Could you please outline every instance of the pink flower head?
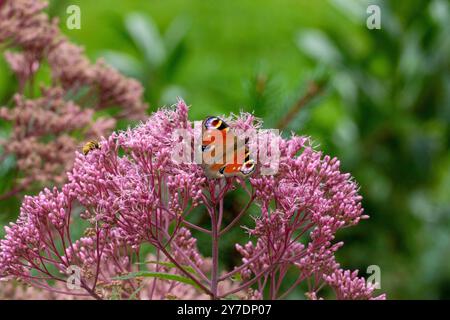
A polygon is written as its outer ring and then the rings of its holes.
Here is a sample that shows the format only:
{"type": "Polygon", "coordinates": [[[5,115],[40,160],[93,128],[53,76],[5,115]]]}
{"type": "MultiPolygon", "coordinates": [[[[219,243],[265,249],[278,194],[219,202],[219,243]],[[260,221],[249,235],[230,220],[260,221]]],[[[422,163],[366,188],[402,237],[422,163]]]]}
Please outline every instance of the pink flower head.
{"type": "MultiPolygon", "coordinates": [[[[49,263],[56,265],[63,275],[66,267],[74,264],[82,268],[84,276],[81,286],[89,294],[99,299],[115,282],[116,277],[136,270],[135,260],[143,245],[152,245],[156,250],[158,262],[156,269],[186,277],[195,284],[196,289],[213,298],[221,298],[245,292],[248,298],[262,297],[266,286],[270,286],[268,298],[283,298],[302,281],[313,278],[307,294],[316,299],[323,284],[333,287],[337,298],[372,298],[373,288],[365,286],[363,279],[342,271],[335,259],[335,253],[343,244],[334,240],[338,229],[357,224],[364,217],[357,185],[352,181],[350,175],[339,172],[339,160],[324,156],[312,148],[308,138],[293,136],[289,139],[279,137],[280,157],[278,174],[264,176],[259,169],[246,181],[240,177],[217,179],[208,179],[201,166],[193,162],[181,163],[171,158],[178,141],[175,134],[177,129],[183,128],[193,135],[192,125],[188,119],[188,107],[181,99],[175,109],[167,108],[154,113],[148,120],[135,128],[116,133],[99,141],[99,147],[84,155],[77,152],[73,170],[68,173],[68,183],[60,190],[46,190],[36,197],[26,197],[18,220],[8,228],[6,238],[0,242],[0,272],[42,285],[42,279],[56,278],[63,281],[64,276],[52,274],[45,266],[49,263]],[[218,245],[223,234],[236,225],[252,204],[256,204],[261,210],[254,218],[254,225],[245,227],[251,239],[246,245],[235,244],[242,257],[242,264],[227,273],[219,274],[218,245]],[[249,195],[248,203],[229,225],[222,227],[224,202],[229,192],[240,187],[249,195]],[[203,232],[211,237],[212,251],[210,270],[205,271],[205,259],[198,251],[194,232],[203,232]],[[82,238],[72,241],[71,222],[79,214],[89,225],[82,238]],[[285,293],[280,292],[280,284],[290,268],[297,269],[298,279],[285,293]],[[195,207],[197,214],[206,214],[211,220],[211,228],[194,224],[190,218],[195,207]],[[241,280],[234,286],[223,286],[226,282],[240,275],[241,280]],[[41,279],[33,279],[31,269],[40,271],[41,279]]],[[[257,129],[261,126],[252,115],[244,114],[227,120],[232,129],[257,129]]],[[[145,296],[154,297],[155,292],[164,288],[170,292],[179,285],[174,280],[169,287],[155,280],[145,296]]],[[[138,280],[132,279],[122,283],[122,295],[126,297],[139,285],[138,280]]]]}

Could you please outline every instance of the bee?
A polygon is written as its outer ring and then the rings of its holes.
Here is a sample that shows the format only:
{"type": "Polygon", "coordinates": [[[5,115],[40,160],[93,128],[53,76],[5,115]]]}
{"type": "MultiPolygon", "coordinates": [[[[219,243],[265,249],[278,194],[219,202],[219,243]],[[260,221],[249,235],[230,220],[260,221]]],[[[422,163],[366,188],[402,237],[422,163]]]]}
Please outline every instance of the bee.
{"type": "Polygon", "coordinates": [[[237,176],[246,177],[253,173],[256,165],[254,160],[250,156],[250,152],[248,146],[248,139],[246,139],[244,144],[238,146],[236,136],[230,129],[229,125],[223,120],[214,116],[210,116],[203,121],[202,128],[202,150],[205,161],[205,156],[213,157],[215,158],[213,163],[206,163],[203,161],[203,167],[207,176],[211,178],[216,178],[237,176]],[[214,136],[222,136],[222,146],[216,150],[215,140],[214,136]],[[239,152],[243,153],[245,159],[239,160],[237,156],[239,152]],[[227,141],[232,141],[232,145],[227,145],[227,141]],[[228,153],[232,156],[228,158],[228,153]],[[232,161],[227,160],[232,157],[232,161]]]}
{"type": "Polygon", "coordinates": [[[100,149],[100,146],[98,142],[94,140],[90,140],[92,141],[88,141],[82,148],[82,151],[84,155],[86,155],[91,151],[95,149],[100,149]]]}

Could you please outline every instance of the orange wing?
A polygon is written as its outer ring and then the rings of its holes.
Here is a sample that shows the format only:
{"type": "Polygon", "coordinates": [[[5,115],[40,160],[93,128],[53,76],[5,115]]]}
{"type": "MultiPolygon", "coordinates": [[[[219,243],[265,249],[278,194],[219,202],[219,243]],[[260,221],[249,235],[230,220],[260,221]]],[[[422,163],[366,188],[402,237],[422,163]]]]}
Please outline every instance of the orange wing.
{"type": "Polygon", "coordinates": [[[202,141],[203,161],[206,156],[208,161],[204,161],[203,167],[207,175],[212,178],[239,176],[247,176],[253,172],[255,168],[255,163],[250,157],[249,151],[245,142],[242,146],[238,146],[237,138],[230,130],[229,126],[221,119],[217,117],[209,117],[204,120],[202,128],[202,141]]]}

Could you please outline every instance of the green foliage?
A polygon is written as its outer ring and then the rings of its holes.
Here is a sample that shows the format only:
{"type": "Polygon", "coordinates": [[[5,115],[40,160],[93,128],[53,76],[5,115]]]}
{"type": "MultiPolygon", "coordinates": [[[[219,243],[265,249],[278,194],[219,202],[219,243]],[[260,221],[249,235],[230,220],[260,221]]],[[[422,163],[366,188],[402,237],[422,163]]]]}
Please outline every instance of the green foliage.
{"type": "Polygon", "coordinates": [[[124,21],[124,28],[129,39],[129,45],[136,48],[138,54],[130,54],[114,50],[103,50],[98,55],[102,57],[109,63],[125,74],[136,78],[146,87],[146,98],[154,108],[166,104],[173,104],[177,97],[184,95],[184,89],[172,82],[180,62],[182,62],[185,51],[185,47],[184,43],[186,34],[189,28],[189,23],[184,17],[178,17],[174,19],[168,27],[165,33],[161,34],[154,22],[149,16],[136,12],[126,14],[124,21]]]}
{"type": "MultiPolygon", "coordinates": [[[[449,115],[450,106],[448,98],[450,41],[448,20],[450,16],[448,3],[441,1],[414,1],[407,6],[394,3],[381,2],[382,30],[366,30],[363,45],[350,38],[348,32],[338,32],[327,26],[320,30],[300,30],[295,39],[301,52],[311,58],[312,65],[323,64],[330,70],[332,85],[337,108],[342,110],[334,124],[326,129],[316,125],[324,119],[320,114],[312,118],[305,129],[321,139],[329,153],[339,156],[345,169],[353,174],[360,185],[366,212],[373,218],[343,237],[348,243],[343,250],[342,261],[352,261],[349,266],[365,270],[369,264],[381,265],[383,289],[393,298],[410,297],[422,297],[445,298],[449,292],[442,285],[449,282],[450,274],[439,266],[449,264],[448,247],[450,240],[448,233],[450,206],[448,191],[450,184],[442,178],[449,170],[449,115]]],[[[362,20],[340,5],[344,2],[336,1],[337,9],[349,17],[349,24],[361,24],[362,20]]]]}

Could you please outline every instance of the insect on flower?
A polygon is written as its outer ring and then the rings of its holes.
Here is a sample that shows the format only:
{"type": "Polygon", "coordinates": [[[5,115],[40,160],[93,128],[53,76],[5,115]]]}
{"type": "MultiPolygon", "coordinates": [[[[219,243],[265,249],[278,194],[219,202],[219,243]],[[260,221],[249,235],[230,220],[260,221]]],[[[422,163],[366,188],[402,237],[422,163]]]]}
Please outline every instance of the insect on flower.
{"type": "Polygon", "coordinates": [[[202,122],[202,149],[203,161],[202,165],[207,176],[211,178],[216,178],[237,176],[246,177],[253,173],[255,169],[255,161],[250,158],[250,152],[248,146],[248,138],[243,141],[231,131],[229,125],[223,120],[218,117],[213,116],[209,116],[202,122]]]}
{"type": "Polygon", "coordinates": [[[100,147],[99,143],[97,141],[93,140],[92,140],[90,141],[89,141],[83,146],[82,151],[84,155],[86,155],[91,151],[95,149],[99,149],[100,147]]]}

